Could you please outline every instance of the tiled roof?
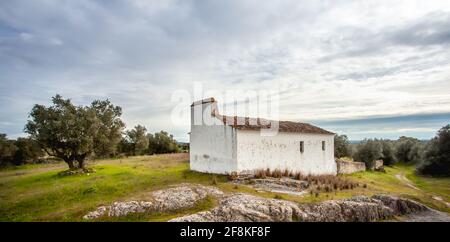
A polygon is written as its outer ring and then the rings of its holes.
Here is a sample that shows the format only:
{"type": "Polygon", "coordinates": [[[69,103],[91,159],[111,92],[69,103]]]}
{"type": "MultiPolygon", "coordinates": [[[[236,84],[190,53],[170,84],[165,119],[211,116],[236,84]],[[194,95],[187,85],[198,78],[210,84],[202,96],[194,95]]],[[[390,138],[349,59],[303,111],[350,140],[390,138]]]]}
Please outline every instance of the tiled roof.
{"type": "MultiPolygon", "coordinates": [[[[269,129],[272,123],[277,121],[273,121],[265,119],[257,118],[253,118],[233,116],[227,116],[219,114],[218,110],[212,110],[212,116],[213,116],[221,120],[225,124],[241,130],[254,130],[269,129]]],[[[306,123],[295,122],[289,121],[278,121],[279,129],[277,130],[280,132],[310,133],[319,134],[335,134],[333,133],[313,125],[306,123]]],[[[216,103],[217,101],[213,98],[208,98],[193,103],[191,106],[199,105],[209,103],[216,103]]]]}
{"type": "MultiPolygon", "coordinates": [[[[277,122],[277,121],[273,121],[265,119],[258,118],[254,118],[231,116],[227,116],[221,115],[216,112],[212,114],[217,118],[221,119],[224,124],[231,126],[237,129],[244,130],[256,130],[267,129],[271,127],[271,122],[277,122]]],[[[279,130],[277,131],[282,132],[309,133],[320,134],[335,134],[333,133],[313,125],[306,123],[295,122],[289,121],[278,121],[279,130]]]]}

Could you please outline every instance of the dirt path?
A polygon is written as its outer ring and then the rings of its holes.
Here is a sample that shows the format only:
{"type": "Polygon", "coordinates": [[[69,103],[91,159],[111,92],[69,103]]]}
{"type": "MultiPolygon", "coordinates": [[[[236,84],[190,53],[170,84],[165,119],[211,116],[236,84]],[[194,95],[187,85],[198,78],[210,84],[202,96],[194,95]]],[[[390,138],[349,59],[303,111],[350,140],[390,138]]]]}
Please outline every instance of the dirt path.
{"type": "Polygon", "coordinates": [[[412,182],[407,178],[406,177],[404,174],[396,174],[395,176],[398,180],[402,181],[406,186],[407,184],[407,186],[419,191],[423,191],[422,190],[412,184],[412,182]]]}
{"type": "Polygon", "coordinates": [[[434,200],[444,203],[447,207],[450,207],[450,203],[444,201],[442,197],[436,195],[430,194],[415,186],[413,184],[404,174],[396,174],[395,177],[409,187],[427,194],[431,196],[434,200]]]}

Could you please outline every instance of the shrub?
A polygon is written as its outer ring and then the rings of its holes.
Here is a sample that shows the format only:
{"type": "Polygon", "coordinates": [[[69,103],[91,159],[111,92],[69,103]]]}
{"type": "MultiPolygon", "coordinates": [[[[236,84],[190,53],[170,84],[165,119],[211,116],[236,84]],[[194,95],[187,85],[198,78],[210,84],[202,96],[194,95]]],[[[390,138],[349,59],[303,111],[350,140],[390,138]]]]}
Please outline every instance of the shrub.
{"type": "Polygon", "coordinates": [[[402,136],[396,142],[396,156],[399,161],[402,161],[406,163],[416,163],[420,162],[422,157],[423,151],[423,145],[419,140],[415,138],[402,136]]]}
{"type": "Polygon", "coordinates": [[[395,153],[394,142],[387,140],[381,140],[382,151],[382,155],[383,165],[392,165],[397,161],[395,153]]]}
{"type": "Polygon", "coordinates": [[[148,134],[147,137],[149,142],[148,143],[148,150],[149,154],[157,154],[172,153],[176,153],[180,151],[180,149],[178,143],[174,138],[173,135],[172,135],[165,131],[161,131],[154,134],[148,134]]]}
{"type": "Polygon", "coordinates": [[[447,125],[439,130],[437,136],[431,140],[427,146],[427,149],[425,153],[425,158],[423,163],[419,165],[418,170],[421,174],[424,174],[436,176],[450,176],[450,125],[447,125]]]}
{"type": "Polygon", "coordinates": [[[353,158],[357,161],[363,162],[365,163],[367,167],[372,167],[374,161],[379,159],[382,158],[382,148],[381,144],[377,140],[367,139],[363,141],[357,146],[357,150],[353,158]]]}
{"type": "Polygon", "coordinates": [[[41,161],[40,159],[44,154],[38,142],[30,138],[19,138],[16,140],[8,140],[5,134],[0,134],[0,166],[13,165],[21,165],[27,163],[37,163],[41,161]]]}
{"type": "Polygon", "coordinates": [[[338,158],[349,156],[351,156],[351,148],[350,143],[346,135],[337,135],[337,133],[334,137],[334,143],[335,147],[334,152],[334,156],[338,158]]]}
{"type": "Polygon", "coordinates": [[[14,141],[10,140],[7,139],[6,134],[0,134],[0,164],[1,166],[5,166],[9,164],[11,164],[18,149],[16,145],[15,146],[14,141]]]}

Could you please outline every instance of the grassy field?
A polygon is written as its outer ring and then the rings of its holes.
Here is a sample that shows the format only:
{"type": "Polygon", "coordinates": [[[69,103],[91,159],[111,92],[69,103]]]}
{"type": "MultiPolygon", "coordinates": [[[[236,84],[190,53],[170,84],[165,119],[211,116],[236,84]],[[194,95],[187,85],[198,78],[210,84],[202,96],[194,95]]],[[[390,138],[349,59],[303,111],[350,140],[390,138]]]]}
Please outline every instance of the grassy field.
{"type": "MultiPolygon", "coordinates": [[[[237,186],[227,183],[227,177],[198,173],[189,171],[188,154],[174,154],[172,155],[146,156],[120,159],[98,160],[88,165],[95,169],[96,173],[62,177],[57,174],[67,168],[64,163],[56,164],[28,165],[6,169],[0,171],[0,221],[81,221],[82,216],[101,205],[107,205],[115,201],[144,200],[151,191],[167,187],[174,184],[183,183],[194,183],[217,186],[221,189],[228,192],[244,192],[266,197],[280,196],[285,199],[304,203],[343,198],[361,194],[370,195],[377,193],[390,193],[414,199],[442,211],[450,212],[450,208],[444,204],[450,201],[450,178],[428,178],[415,175],[412,167],[401,165],[386,169],[386,173],[374,172],[366,172],[353,174],[346,177],[362,184],[367,184],[366,189],[361,186],[356,189],[336,192],[322,193],[317,197],[309,195],[297,196],[282,195],[269,192],[258,192],[247,186],[237,186]],[[400,174],[406,177],[407,181],[399,179],[400,174]],[[435,200],[436,195],[445,201],[435,200]]],[[[212,197],[198,203],[196,207],[192,209],[167,213],[157,213],[139,214],[121,218],[103,218],[102,221],[164,221],[179,216],[209,209],[215,206],[217,202],[212,197]]]]}

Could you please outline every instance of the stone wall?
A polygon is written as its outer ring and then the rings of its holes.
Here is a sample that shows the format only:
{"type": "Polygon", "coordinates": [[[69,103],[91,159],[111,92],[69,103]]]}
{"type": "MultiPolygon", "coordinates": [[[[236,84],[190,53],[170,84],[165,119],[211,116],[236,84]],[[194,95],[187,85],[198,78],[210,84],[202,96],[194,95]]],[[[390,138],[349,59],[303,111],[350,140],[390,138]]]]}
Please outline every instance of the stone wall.
{"type": "Polygon", "coordinates": [[[367,168],[373,171],[382,171],[383,169],[383,160],[375,160],[372,164],[372,166],[370,167],[367,168]]]}
{"type": "Polygon", "coordinates": [[[366,169],[365,163],[361,162],[344,161],[344,160],[337,159],[336,161],[337,165],[337,173],[340,174],[349,174],[362,171],[365,171],[366,169]]]}

